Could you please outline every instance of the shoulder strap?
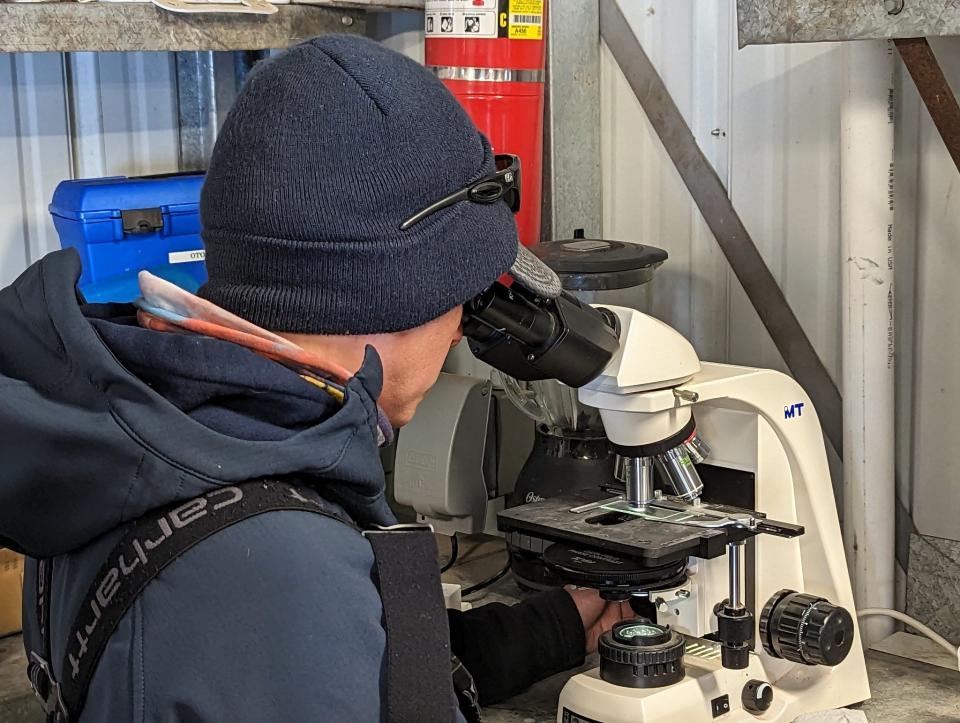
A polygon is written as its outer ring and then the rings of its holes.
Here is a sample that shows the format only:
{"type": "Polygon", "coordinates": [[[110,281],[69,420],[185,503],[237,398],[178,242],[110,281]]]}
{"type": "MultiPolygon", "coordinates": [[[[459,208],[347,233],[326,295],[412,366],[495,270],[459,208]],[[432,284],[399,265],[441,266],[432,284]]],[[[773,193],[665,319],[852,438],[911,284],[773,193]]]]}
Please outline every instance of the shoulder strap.
{"type": "Polygon", "coordinates": [[[449,630],[440,577],[435,536],[428,525],[397,525],[363,532],[374,550],[377,579],[384,608],[384,623],[387,635],[387,708],[390,723],[419,723],[423,721],[452,721],[457,705],[452,672],[449,630]]]}
{"type": "Polygon", "coordinates": [[[53,559],[40,559],[37,564],[36,581],[36,616],[40,641],[40,652],[32,651],[28,664],[28,676],[32,687],[40,701],[48,723],[55,723],[63,718],[63,707],[60,690],[50,665],[51,655],[50,628],[50,589],[52,582],[53,559]]]}
{"type": "MultiPolygon", "coordinates": [[[[48,723],[66,723],[79,719],[92,678],[109,638],[138,595],[167,566],[204,539],[236,523],[266,512],[281,510],[306,511],[330,517],[360,531],[350,520],[329,510],[317,493],[307,486],[280,480],[260,480],[214,490],[200,497],[145,515],[129,527],[93,580],[71,628],[58,681],[49,664],[50,561],[40,568],[38,587],[38,612],[42,635],[42,656],[32,656],[31,680],[45,707],[48,723]]],[[[424,643],[404,637],[397,645],[406,653],[396,660],[391,654],[387,669],[388,721],[399,723],[425,718],[397,718],[388,705],[397,693],[391,689],[398,668],[416,670],[427,656],[424,643]]],[[[388,594],[381,590],[386,620],[417,615],[435,602],[432,595],[441,595],[438,579],[434,594],[422,594],[415,600],[405,597],[391,599],[394,588],[388,584],[388,594]]],[[[369,538],[377,560],[377,571],[382,580],[391,574],[381,573],[380,552],[406,549],[409,555],[425,554],[424,537],[416,536],[418,546],[379,544],[383,541],[376,535],[369,538]]],[[[428,720],[451,720],[453,715],[446,689],[439,691],[435,690],[420,704],[434,705],[429,698],[442,698],[448,707],[447,716],[428,720]]],[[[390,564],[404,570],[409,584],[411,559],[405,557],[399,562],[393,560],[390,564]]],[[[445,661],[445,674],[436,680],[449,683],[449,663],[445,661]]],[[[411,564],[419,571],[425,564],[417,560],[411,564]]],[[[388,651],[393,646],[388,623],[388,651]]],[[[413,536],[402,535],[398,540],[414,540],[413,536]]],[[[436,568],[436,548],[431,559],[436,568]]],[[[428,592],[428,582],[422,592],[428,592]]]]}

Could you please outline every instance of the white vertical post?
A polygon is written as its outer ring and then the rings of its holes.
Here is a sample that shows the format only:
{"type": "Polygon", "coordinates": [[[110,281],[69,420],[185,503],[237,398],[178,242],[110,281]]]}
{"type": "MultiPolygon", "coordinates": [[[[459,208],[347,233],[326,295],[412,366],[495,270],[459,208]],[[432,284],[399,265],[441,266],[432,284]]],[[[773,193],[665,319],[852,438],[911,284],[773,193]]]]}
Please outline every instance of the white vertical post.
{"type": "MultiPolygon", "coordinates": [[[[844,42],[845,92],[841,112],[841,190],[843,371],[842,376],[844,427],[844,540],[857,607],[893,608],[895,600],[894,352],[893,239],[893,156],[894,140],[893,93],[894,47],[887,41],[844,42]]],[[[862,623],[861,633],[866,647],[892,633],[892,622],[873,618],[862,623]]]]}

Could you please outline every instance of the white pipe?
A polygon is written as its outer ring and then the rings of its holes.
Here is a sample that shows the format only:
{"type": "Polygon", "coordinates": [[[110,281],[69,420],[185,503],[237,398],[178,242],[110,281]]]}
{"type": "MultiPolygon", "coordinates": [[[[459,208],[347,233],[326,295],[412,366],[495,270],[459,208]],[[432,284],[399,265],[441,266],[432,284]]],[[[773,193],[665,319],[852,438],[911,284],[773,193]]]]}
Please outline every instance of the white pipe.
{"type": "MultiPolygon", "coordinates": [[[[892,44],[885,41],[857,41],[843,44],[845,84],[841,113],[841,228],[842,290],[844,455],[843,520],[844,540],[857,608],[893,608],[895,601],[895,543],[893,275],[893,160],[894,130],[892,109],[894,57],[892,44]]],[[[892,621],[871,617],[860,629],[866,647],[893,633],[892,621]]]]}

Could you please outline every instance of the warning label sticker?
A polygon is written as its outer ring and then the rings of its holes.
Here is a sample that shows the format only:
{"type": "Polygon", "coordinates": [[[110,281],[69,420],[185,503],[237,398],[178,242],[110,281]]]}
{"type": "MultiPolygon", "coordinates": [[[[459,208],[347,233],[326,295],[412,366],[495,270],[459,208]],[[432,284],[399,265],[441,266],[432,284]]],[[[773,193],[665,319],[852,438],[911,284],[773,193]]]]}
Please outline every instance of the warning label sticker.
{"type": "Polygon", "coordinates": [[[542,40],[543,36],[543,0],[509,0],[509,29],[508,38],[517,39],[542,40]]]}
{"type": "Polygon", "coordinates": [[[451,37],[475,37],[496,38],[498,34],[498,0],[425,0],[425,31],[428,36],[451,37]]]}

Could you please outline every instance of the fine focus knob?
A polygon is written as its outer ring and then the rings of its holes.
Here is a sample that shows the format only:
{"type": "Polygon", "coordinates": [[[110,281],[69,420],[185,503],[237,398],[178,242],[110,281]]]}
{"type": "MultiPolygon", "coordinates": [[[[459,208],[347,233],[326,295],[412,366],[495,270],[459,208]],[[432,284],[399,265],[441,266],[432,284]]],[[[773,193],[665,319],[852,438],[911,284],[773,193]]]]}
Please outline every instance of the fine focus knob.
{"type": "Polygon", "coordinates": [[[760,714],[768,710],[772,704],[773,698],[773,689],[771,685],[764,681],[754,680],[750,680],[745,686],[742,692],[741,700],[744,709],[751,713],[760,714]]]}
{"type": "Polygon", "coordinates": [[[637,688],[652,688],[670,685],[680,681],[684,676],[683,658],[685,650],[685,642],[682,636],[666,627],[655,624],[644,618],[617,623],[611,631],[604,632],[599,640],[598,649],[600,657],[600,675],[603,680],[614,685],[637,688]]]}
{"type": "Polygon", "coordinates": [[[773,656],[808,665],[835,666],[844,660],[852,647],[854,632],[853,618],[847,610],[821,597],[786,589],[778,592],[765,605],[760,618],[760,635],[765,650],[773,656]]]}

